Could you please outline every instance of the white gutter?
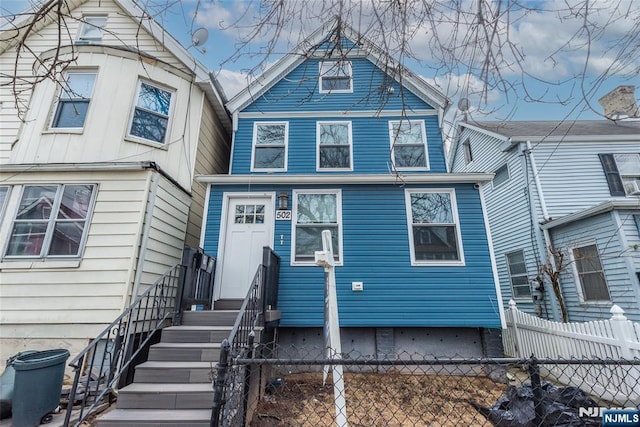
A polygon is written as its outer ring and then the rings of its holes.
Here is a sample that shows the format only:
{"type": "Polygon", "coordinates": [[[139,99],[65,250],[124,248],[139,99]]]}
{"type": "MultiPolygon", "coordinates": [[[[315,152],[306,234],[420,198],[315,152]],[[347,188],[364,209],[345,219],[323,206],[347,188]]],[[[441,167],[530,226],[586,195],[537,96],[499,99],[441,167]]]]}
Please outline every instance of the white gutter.
{"type": "Polygon", "coordinates": [[[146,210],[144,228],[140,238],[140,249],[138,253],[138,259],[132,291],[129,303],[133,302],[136,297],[137,297],[143,272],[144,263],[146,260],[146,255],[153,216],[154,215],[155,201],[157,195],[159,183],[160,173],[152,173],[150,189],[145,205],[146,210]]]}
{"type": "Polygon", "coordinates": [[[282,174],[276,175],[272,174],[250,175],[204,175],[196,176],[196,181],[204,183],[221,184],[315,184],[368,184],[372,185],[381,184],[433,184],[478,183],[487,182],[493,179],[494,173],[420,173],[408,175],[381,174],[359,175],[353,174],[349,175],[344,174],[310,175],[282,174]]]}
{"type": "Polygon", "coordinates": [[[141,162],[106,162],[84,163],[60,163],[26,164],[18,164],[4,165],[0,166],[0,173],[5,172],[15,173],[34,172],[80,171],[110,171],[117,170],[130,171],[146,169],[154,167],[154,163],[149,161],[141,162]]]}
{"type": "Polygon", "coordinates": [[[525,155],[529,157],[530,162],[532,170],[534,181],[538,195],[538,197],[544,220],[547,221],[549,220],[549,216],[544,197],[543,191],[539,177],[538,171],[535,160],[534,156],[532,154],[532,147],[530,141],[526,141],[526,149],[524,152],[525,155]]]}

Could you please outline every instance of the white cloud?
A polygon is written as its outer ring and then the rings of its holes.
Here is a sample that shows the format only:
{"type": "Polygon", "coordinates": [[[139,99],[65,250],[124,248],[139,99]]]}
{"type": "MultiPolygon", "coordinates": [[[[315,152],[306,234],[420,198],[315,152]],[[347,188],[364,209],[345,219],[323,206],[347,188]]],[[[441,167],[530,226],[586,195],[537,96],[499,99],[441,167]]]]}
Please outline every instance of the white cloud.
{"type": "Polygon", "coordinates": [[[250,81],[247,75],[239,71],[234,71],[226,69],[222,69],[216,74],[216,78],[222,87],[228,99],[232,98],[239,92],[246,87],[250,81]]]}

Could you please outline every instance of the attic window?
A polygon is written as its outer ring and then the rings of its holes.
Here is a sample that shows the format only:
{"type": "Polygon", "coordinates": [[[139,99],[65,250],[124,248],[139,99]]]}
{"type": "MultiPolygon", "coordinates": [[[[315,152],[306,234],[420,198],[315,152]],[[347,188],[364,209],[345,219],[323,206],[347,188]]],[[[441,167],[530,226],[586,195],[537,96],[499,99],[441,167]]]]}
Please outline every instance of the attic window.
{"type": "Polygon", "coordinates": [[[331,62],[320,62],[320,74],[319,79],[320,93],[352,93],[352,72],[351,63],[347,61],[333,61],[331,62]]]}
{"type": "Polygon", "coordinates": [[[102,40],[103,34],[103,29],[105,28],[107,17],[105,16],[84,16],[82,19],[82,23],[78,37],[78,41],[98,41],[102,40]]]}

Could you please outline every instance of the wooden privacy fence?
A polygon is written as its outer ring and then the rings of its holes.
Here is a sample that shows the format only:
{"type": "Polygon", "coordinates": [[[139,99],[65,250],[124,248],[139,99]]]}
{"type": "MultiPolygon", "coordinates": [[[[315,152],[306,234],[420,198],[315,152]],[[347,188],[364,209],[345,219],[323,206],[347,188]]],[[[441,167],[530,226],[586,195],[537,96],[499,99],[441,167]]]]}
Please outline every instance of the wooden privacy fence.
{"type": "Polygon", "coordinates": [[[503,342],[505,354],[514,357],[531,357],[561,359],[576,359],[576,365],[545,367],[546,375],[566,385],[572,385],[579,387],[589,383],[600,396],[614,403],[619,403],[633,401],[636,405],[640,404],[640,390],[636,389],[640,376],[640,366],[614,366],[605,369],[579,363],[581,359],[628,360],[640,360],[640,324],[629,321],[624,315],[624,310],[614,304],[611,309],[612,317],[606,320],[577,323],[560,323],[539,318],[520,311],[512,299],[506,314],[507,329],[503,332],[503,342]],[[607,376],[609,381],[602,381],[602,376],[607,376]]]}

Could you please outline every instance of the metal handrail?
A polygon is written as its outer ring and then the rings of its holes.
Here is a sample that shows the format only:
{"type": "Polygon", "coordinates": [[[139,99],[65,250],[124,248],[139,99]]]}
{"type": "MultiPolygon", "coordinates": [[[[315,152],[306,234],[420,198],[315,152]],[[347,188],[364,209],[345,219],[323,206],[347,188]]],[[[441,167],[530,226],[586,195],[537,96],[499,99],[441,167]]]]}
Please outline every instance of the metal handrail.
{"type": "MultiPolygon", "coordinates": [[[[212,407],[210,426],[218,426],[225,402],[230,400],[225,394],[227,370],[231,359],[249,357],[252,351],[257,328],[264,326],[265,314],[267,307],[267,299],[273,299],[270,305],[276,306],[279,268],[271,269],[271,265],[275,258],[279,266],[279,258],[270,247],[264,246],[263,251],[263,263],[257,269],[229,336],[222,342],[219,362],[216,367],[217,374],[214,380],[214,397],[212,407]]],[[[241,415],[244,416],[244,409],[241,415]]]]}
{"type": "Polygon", "coordinates": [[[155,334],[180,308],[175,305],[181,283],[181,277],[184,267],[177,263],[159,278],[150,288],[135,298],[133,302],[83,350],[68,363],[75,371],[73,385],[71,389],[64,423],[65,427],[69,426],[76,397],[80,400],[78,419],[74,426],[78,426],[100,405],[107,393],[116,392],[120,383],[128,381],[129,369],[153,338],[155,334]],[[82,394],[78,392],[82,385],[82,394]],[[81,378],[84,371],[85,377],[81,378]]]}

